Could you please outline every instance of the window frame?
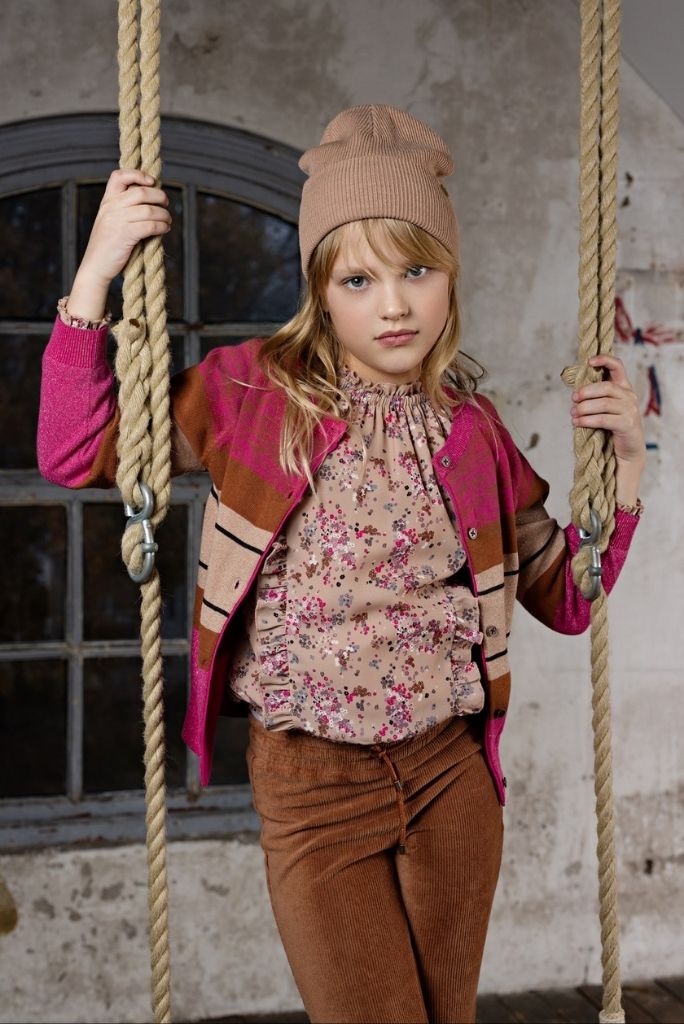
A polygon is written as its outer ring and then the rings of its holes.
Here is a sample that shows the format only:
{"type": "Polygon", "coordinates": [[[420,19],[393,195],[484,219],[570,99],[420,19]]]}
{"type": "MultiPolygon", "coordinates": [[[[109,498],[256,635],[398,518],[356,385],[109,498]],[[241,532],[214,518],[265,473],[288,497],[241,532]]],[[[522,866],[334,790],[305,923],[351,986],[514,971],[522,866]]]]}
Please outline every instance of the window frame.
{"type": "MultiPolygon", "coordinates": [[[[64,506],[66,514],[66,624],[64,641],[0,644],[0,661],[57,659],[68,662],[66,795],[59,796],[0,799],[0,851],[80,843],[105,846],[144,839],[144,793],[123,790],[84,797],[82,776],[83,692],[83,663],[88,657],[139,657],[138,641],[83,641],[83,507],[88,503],[116,502],[122,505],[122,530],[126,519],[118,489],[68,490],[46,482],[36,469],[0,470],[0,505],[64,506]]],[[[260,209],[296,225],[304,175],[297,165],[301,153],[293,148],[237,128],[173,117],[162,117],[162,185],[182,188],[184,207],[183,258],[183,320],[168,321],[169,335],[183,337],[185,366],[200,361],[200,339],[258,336],[272,332],[279,324],[254,322],[201,323],[199,316],[199,256],[197,240],[197,191],[206,192],[260,209]]],[[[79,185],[103,184],[119,162],[118,115],[106,113],[57,116],[0,126],[0,197],[53,187],[62,191],[62,294],[68,294],[77,268],[77,192],[79,185]]],[[[259,831],[248,783],[200,788],[197,756],[188,751],[185,791],[167,794],[169,839],[226,837],[259,831]]],[[[162,640],[162,655],[185,655],[189,675],[192,616],[202,516],[210,484],[205,474],[190,474],[173,479],[171,503],[187,505],[188,525],[186,552],[187,626],[185,638],[162,640]]],[[[45,320],[0,320],[0,333],[49,334],[50,326],[45,320]]]]}

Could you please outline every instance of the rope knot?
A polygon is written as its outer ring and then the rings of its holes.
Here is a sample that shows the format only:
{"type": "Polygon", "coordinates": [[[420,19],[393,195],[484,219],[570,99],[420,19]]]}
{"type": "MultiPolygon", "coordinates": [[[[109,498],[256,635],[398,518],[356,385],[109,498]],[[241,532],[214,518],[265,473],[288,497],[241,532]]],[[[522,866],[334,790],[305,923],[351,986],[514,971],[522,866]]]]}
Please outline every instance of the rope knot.
{"type": "Polygon", "coordinates": [[[123,343],[136,348],[141,347],[145,342],[147,335],[147,324],[144,316],[140,315],[135,317],[127,317],[111,325],[111,330],[119,344],[123,343]]]}
{"type": "Polygon", "coordinates": [[[562,370],[560,376],[564,382],[569,387],[574,388],[579,368],[576,364],[567,366],[562,370]]]}
{"type": "Polygon", "coordinates": [[[561,371],[560,376],[564,383],[569,387],[575,389],[583,386],[587,383],[593,383],[604,379],[604,375],[603,368],[595,368],[588,365],[588,363],[582,364],[574,364],[567,366],[561,371]]]}

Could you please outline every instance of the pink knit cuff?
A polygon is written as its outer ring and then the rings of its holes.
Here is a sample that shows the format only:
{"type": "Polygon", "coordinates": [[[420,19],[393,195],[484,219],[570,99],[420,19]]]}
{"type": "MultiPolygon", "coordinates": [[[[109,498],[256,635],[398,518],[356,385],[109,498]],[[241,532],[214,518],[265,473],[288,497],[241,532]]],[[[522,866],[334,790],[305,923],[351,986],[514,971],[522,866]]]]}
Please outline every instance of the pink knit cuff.
{"type": "Polygon", "coordinates": [[[615,526],[609,542],[612,546],[620,548],[624,550],[629,548],[634,532],[640,520],[640,515],[631,514],[619,505],[616,505],[615,516],[615,526]]]}
{"type": "Polygon", "coordinates": [[[106,348],[108,332],[107,325],[97,329],[87,329],[65,325],[57,315],[50,338],[44,354],[56,362],[71,366],[82,367],[95,367],[106,365],[106,348]]]}

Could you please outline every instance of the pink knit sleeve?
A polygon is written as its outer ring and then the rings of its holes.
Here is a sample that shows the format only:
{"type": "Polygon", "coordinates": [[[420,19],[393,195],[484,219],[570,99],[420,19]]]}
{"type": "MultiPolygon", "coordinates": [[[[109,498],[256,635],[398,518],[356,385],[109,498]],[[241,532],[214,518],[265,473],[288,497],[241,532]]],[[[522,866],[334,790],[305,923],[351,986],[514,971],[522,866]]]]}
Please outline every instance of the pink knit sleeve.
{"type": "MultiPolygon", "coordinates": [[[[540,498],[516,517],[520,562],[518,598],[531,614],[555,631],[566,634],[578,634],[584,632],[590,624],[591,602],[585,598],[573,581],[572,560],[580,545],[579,533],[573,522],[563,527],[545,510],[544,499],[540,498]]],[[[602,570],[602,584],[606,594],[610,594],[618,579],[625,562],[640,517],[616,506],[614,528],[605,551],[601,556],[602,570]]],[[[527,462],[522,453],[518,453],[520,462],[533,480],[541,480],[527,462]]],[[[545,491],[549,486],[543,481],[545,491]]]]}
{"type": "MultiPolygon", "coordinates": [[[[589,627],[591,616],[591,602],[583,597],[579,589],[574,583],[571,562],[580,545],[580,537],[577,528],[571,523],[564,528],[567,551],[564,562],[565,585],[564,590],[564,599],[556,609],[552,627],[555,631],[573,634],[584,632],[589,627]]],[[[624,565],[640,516],[633,514],[617,506],[615,510],[615,525],[605,552],[601,555],[602,571],[601,582],[606,595],[610,595],[624,565]]]]}
{"type": "MultiPolygon", "coordinates": [[[[492,403],[481,399],[487,410],[496,420],[505,455],[499,468],[510,475],[510,488],[514,496],[517,551],[519,560],[516,598],[535,618],[555,631],[567,634],[580,634],[590,626],[591,605],[574,582],[571,562],[580,545],[580,535],[572,522],[564,527],[551,517],[545,505],[549,492],[549,483],[535,471],[525,456],[516,445],[492,403]]],[[[614,529],[602,557],[602,584],[606,594],[610,594],[619,577],[640,519],[642,507],[640,502],[637,515],[620,506],[616,507],[614,529]]]]}
{"type": "Polygon", "coordinates": [[[116,414],[116,403],[113,387],[113,375],[106,358],[107,325],[95,329],[67,326],[58,314],[43,356],[40,404],[37,437],[38,468],[46,479],[61,486],[74,488],[87,478],[96,456],[104,430],[116,414]]]}

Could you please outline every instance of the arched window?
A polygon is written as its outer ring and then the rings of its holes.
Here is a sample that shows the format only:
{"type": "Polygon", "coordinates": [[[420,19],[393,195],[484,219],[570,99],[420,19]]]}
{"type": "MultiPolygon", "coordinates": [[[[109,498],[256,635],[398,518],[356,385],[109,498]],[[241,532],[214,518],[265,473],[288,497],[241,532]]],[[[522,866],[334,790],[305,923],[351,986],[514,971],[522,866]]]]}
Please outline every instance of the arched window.
{"type": "MultiPolygon", "coordinates": [[[[109,175],[119,162],[117,116],[90,114],[43,119],[0,127],[0,517],[4,542],[0,629],[0,829],[6,845],[86,839],[118,840],[142,837],[143,773],[137,587],[130,581],[120,558],[120,536],[125,520],[119,490],[66,490],[43,481],[36,468],[35,441],[41,358],[54,321],[57,299],[70,289],[109,175]]],[[[162,125],[162,184],[170,197],[173,228],[164,240],[173,371],[197,362],[213,347],[268,333],[295,312],[301,284],[296,221],[303,177],[295,150],[240,130],[164,117],[162,125]]],[[[170,514],[158,533],[163,598],[170,836],[220,834],[256,825],[245,768],[246,720],[221,719],[213,785],[200,794],[196,761],[179,739],[188,679],[188,650],[201,519],[208,482],[204,473],[175,479],[170,514]]],[[[116,320],[121,316],[121,277],[112,284],[109,304],[116,320]]]]}

